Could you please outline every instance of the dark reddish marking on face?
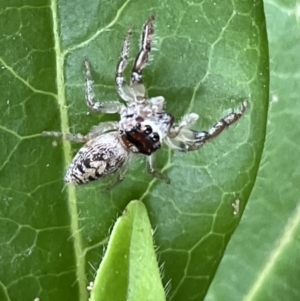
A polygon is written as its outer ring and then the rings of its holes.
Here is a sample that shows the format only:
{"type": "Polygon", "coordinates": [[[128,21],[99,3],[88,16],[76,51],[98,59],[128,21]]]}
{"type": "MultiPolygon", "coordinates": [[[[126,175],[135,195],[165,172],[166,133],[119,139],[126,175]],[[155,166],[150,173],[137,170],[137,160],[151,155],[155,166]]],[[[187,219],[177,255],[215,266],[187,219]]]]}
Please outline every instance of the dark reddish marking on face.
{"type": "Polygon", "coordinates": [[[130,130],[125,131],[125,135],[127,140],[135,146],[140,151],[138,152],[146,155],[150,155],[161,147],[161,145],[159,139],[159,135],[156,133],[152,133],[152,129],[150,125],[146,125],[146,129],[142,132],[140,123],[137,123],[135,127],[134,127],[130,130]]]}

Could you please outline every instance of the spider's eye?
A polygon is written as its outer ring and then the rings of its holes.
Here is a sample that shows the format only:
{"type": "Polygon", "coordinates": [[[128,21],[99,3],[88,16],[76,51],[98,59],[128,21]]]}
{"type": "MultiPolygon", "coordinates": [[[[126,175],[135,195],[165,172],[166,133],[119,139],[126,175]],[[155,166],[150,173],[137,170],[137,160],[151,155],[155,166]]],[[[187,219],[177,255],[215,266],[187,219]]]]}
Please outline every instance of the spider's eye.
{"type": "Polygon", "coordinates": [[[136,123],[135,128],[139,130],[141,128],[141,124],[140,123],[136,123]]]}
{"type": "Polygon", "coordinates": [[[152,129],[151,126],[147,125],[145,126],[146,130],[145,128],[144,132],[147,136],[148,135],[152,133],[152,129]]]}
{"type": "Polygon", "coordinates": [[[159,140],[159,135],[157,133],[153,133],[152,140],[154,142],[160,141],[159,140]]]}

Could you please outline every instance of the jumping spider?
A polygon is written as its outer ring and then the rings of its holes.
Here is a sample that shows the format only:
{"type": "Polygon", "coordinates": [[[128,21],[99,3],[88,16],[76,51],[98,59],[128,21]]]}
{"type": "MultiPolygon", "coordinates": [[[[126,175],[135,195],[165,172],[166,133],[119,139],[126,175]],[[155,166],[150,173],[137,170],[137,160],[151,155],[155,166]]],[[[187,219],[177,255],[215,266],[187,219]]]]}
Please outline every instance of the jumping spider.
{"type": "Polygon", "coordinates": [[[115,113],[120,114],[120,122],[105,122],[93,127],[87,135],[73,134],[64,134],[56,132],[43,132],[44,135],[58,137],[62,137],[71,141],[85,143],[74,158],[68,169],[64,179],[66,183],[83,184],[118,173],[118,179],[110,187],[123,180],[132,157],[138,154],[146,155],[148,170],[153,176],[164,179],[169,180],[154,168],[154,153],[161,147],[162,141],[172,149],[185,152],[199,149],[204,143],[217,136],[226,128],[238,120],[243,114],[247,105],[247,101],[243,102],[238,110],[229,114],[220,120],[208,131],[196,131],[189,129],[199,117],[195,112],[185,115],[179,123],[175,123],[174,118],[164,110],[164,96],[148,98],[143,81],[142,71],[148,62],[154,35],[154,16],[151,16],[143,27],[140,50],[136,58],[131,72],[130,85],[126,84],[123,73],[127,66],[130,45],[129,41],[133,30],[129,29],[122,46],[120,59],[117,65],[115,78],[118,94],[126,102],[126,106],[118,101],[104,102],[96,102],[93,90],[93,83],[89,61],[85,59],[84,64],[86,73],[85,96],[88,107],[94,111],[110,114],[115,113]]]}

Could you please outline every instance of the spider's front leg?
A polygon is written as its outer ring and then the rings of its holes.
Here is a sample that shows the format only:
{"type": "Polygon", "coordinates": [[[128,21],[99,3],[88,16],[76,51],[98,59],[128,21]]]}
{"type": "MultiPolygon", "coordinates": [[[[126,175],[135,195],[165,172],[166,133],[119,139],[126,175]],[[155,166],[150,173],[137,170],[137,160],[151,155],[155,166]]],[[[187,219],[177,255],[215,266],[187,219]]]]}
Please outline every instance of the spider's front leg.
{"type": "Polygon", "coordinates": [[[95,100],[95,96],[93,88],[93,82],[91,74],[91,69],[89,61],[85,58],[84,63],[84,64],[86,71],[85,93],[85,96],[86,102],[88,106],[91,110],[109,114],[120,113],[120,112],[124,106],[124,105],[117,101],[103,102],[98,102],[95,100]]]}
{"type": "MultiPolygon", "coordinates": [[[[228,127],[234,123],[241,118],[245,111],[248,104],[245,100],[240,107],[235,111],[227,115],[216,123],[209,131],[202,131],[200,132],[191,130],[184,125],[184,120],[183,118],[182,125],[181,129],[180,125],[171,131],[166,140],[167,145],[173,149],[181,151],[193,151],[198,149],[202,146],[207,142],[216,137],[228,127]],[[177,132],[176,134],[176,129],[180,129],[177,132]]],[[[187,122],[187,125],[189,125],[194,122],[187,122]]],[[[186,116],[188,117],[194,113],[186,116]]]]}
{"type": "Polygon", "coordinates": [[[193,144],[188,146],[188,151],[192,151],[200,148],[203,144],[212,139],[216,137],[225,129],[240,119],[244,113],[249,102],[245,101],[244,101],[238,110],[234,111],[223,118],[214,125],[209,131],[195,132],[194,138],[194,142],[193,144]]]}
{"type": "Polygon", "coordinates": [[[131,72],[131,86],[138,100],[144,100],[146,97],[146,89],[143,83],[143,78],[142,71],[148,63],[152,44],[154,36],[154,23],[155,17],[153,14],[143,26],[143,32],[141,40],[140,50],[135,60],[133,68],[131,72]]]}

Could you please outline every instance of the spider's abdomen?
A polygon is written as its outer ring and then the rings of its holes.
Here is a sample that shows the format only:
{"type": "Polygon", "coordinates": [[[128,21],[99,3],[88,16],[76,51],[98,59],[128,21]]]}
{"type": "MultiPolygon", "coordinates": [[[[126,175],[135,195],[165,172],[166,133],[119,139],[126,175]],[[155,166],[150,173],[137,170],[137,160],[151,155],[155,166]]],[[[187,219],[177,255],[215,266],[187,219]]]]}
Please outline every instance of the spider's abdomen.
{"type": "Polygon", "coordinates": [[[120,142],[116,133],[110,133],[101,135],[87,142],[78,152],[74,158],[68,169],[64,179],[66,183],[72,183],[78,185],[83,184],[103,178],[104,178],[113,174],[120,170],[127,162],[129,154],[120,142]]]}

